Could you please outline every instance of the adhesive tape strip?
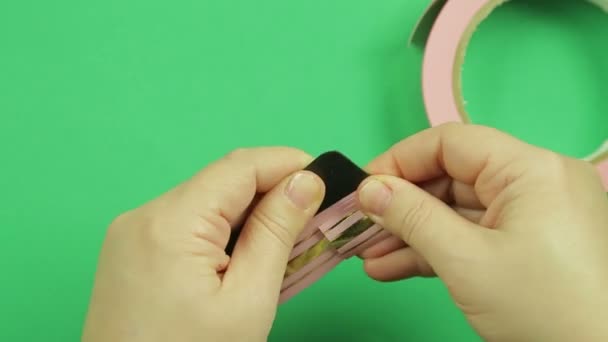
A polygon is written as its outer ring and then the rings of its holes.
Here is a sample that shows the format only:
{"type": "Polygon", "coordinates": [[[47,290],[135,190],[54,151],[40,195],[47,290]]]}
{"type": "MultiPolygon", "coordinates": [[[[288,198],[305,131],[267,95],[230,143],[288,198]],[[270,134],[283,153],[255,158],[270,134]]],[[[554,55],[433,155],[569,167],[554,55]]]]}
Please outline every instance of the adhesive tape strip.
{"type": "MultiPolygon", "coordinates": [[[[498,6],[507,0],[434,0],[427,9],[424,15],[418,23],[411,38],[411,42],[417,45],[425,45],[422,72],[422,88],[425,107],[431,126],[435,126],[448,122],[471,122],[464,108],[461,85],[461,67],[463,63],[466,47],[477,25],[484,19],[498,6]]],[[[605,189],[608,190],[608,139],[594,154],[584,159],[596,165],[601,176],[605,189]]],[[[608,12],[608,0],[587,0],[603,9],[608,12]]]]}
{"type": "Polygon", "coordinates": [[[286,273],[281,288],[281,294],[279,303],[283,303],[326,274],[336,267],[340,262],[359,254],[367,248],[389,237],[389,233],[369,220],[361,211],[357,210],[356,191],[355,191],[314,217],[298,239],[291,253],[286,273]]]}
{"type": "Polygon", "coordinates": [[[315,216],[299,236],[289,257],[289,262],[286,274],[281,289],[281,296],[280,303],[284,302],[336,267],[340,262],[346,259],[344,253],[349,252],[353,253],[359,251],[346,250],[345,247],[352,246],[353,249],[371,239],[379,229],[375,225],[354,236],[349,238],[345,241],[336,241],[365,218],[364,214],[357,210],[356,192],[353,192],[315,216]],[[336,245],[332,245],[333,242],[340,242],[336,245]]]}

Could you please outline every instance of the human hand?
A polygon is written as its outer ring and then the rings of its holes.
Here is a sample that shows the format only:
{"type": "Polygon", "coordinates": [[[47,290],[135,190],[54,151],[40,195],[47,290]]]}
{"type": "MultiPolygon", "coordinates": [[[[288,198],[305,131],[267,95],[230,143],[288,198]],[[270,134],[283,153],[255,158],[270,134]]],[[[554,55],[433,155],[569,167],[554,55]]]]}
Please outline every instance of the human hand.
{"type": "Polygon", "coordinates": [[[286,148],[262,148],[234,152],[203,170],[191,179],[153,201],[122,215],[110,226],[100,257],[98,271],[83,335],[84,342],[109,341],[149,342],[160,341],[266,341],[275,315],[281,286],[289,254],[299,233],[316,212],[324,195],[324,184],[316,175],[301,170],[313,159],[303,152],[286,148]],[[231,230],[244,222],[244,228],[230,258],[225,252],[231,230]]]}
{"type": "Polygon", "coordinates": [[[453,298],[481,337],[489,341],[607,341],[608,334],[608,202],[597,172],[590,164],[526,144],[493,129],[472,125],[448,124],[424,131],[397,144],[370,164],[368,170],[373,174],[384,174],[369,177],[359,188],[359,200],[363,210],[375,221],[396,235],[363,253],[366,272],[377,280],[390,281],[417,276],[437,276],[441,278],[453,298]]]}

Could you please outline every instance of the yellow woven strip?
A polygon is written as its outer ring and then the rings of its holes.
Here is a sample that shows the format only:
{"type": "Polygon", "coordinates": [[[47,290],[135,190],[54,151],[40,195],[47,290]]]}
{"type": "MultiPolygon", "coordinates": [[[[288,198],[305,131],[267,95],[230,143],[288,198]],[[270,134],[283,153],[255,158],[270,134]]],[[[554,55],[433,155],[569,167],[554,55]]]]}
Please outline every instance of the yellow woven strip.
{"type": "Polygon", "coordinates": [[[292,275],[298,271],[307,264],[325,252],[328,248],[331,242],[325,238],[324,238],[312,247],[300,255],[289,262],[286,270],[285,277],[292,275]]]}
{"type": "Polygon", "coordinates": [[[335,240],[330,243],[330,247],[333,249],[338,249],[345,245],[374,225],[374,222],[370,219],[366,217],[358,221],[350,227],[344,232],[335,240]]]}
{"type": "MultiPolygon", "coordinates": [[[[335,250],[343,246],[375,224],[371,219],[365,217],[358,221],[351,226],[335,240],[331,242],[325,238],[324,238],[300,255],[289,262],[286,269],[285,278],[299,271],[303,267],[327,251],[331,249],[335,250]]],[[[339,221],[341,222],[353,214],[352,213],[339,221]]]]}

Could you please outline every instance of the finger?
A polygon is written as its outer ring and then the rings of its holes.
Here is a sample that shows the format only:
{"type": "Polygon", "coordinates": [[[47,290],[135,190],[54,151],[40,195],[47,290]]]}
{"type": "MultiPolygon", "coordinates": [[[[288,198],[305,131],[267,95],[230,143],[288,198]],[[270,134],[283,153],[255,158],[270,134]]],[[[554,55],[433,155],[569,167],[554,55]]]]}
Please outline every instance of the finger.
{"type": "Polygon", "coordinates": [[[274,303],[273,299],[278,299],[289,256],[297,237],[318,209],[324,196],[324,183],[316,174],[306,171],[301,171],[294,175],[267,194],[254,209],[246,222],[235,248],[232,259],[224,279],[225,286],[235,287],[249,291],[257,291],[256,297],[274,303]]]}
{"type": "Polygon", "coordinates": [[[419,276],[430,277],[435,276],[433,269],[416,251],[411,248],[401,248],[379,258],[366,259],[364,263],[364,268],[367,275],[373,279],[385,282],[395,281],[419,276]]]}
{"type": "Polygon", "coordinates": [[[237,225],[252,202],[257,193],[263,193],[267,192],[295,171],[303,169],[313,158],[307,154],[297,149],[283,147],[269,147],[265,148],[242,149],[236,150],[204,169],[178,188],[176,192],[180,194],[181,206],[185,205],[202,217],[209,215],[222,217],[233,227],[237,225]]]}
{"type": "Polygon", "coordinates": [[[475,209],[485,209],[478,197],[473,186],[450,178],[446,176],[430,181],[426,182],[420,185],[421,188],[436,197],[440,199],[447,204],[464,208],[475,209]]]}
{"type": "Polygon", "coordinates": [[[373,259],[381,257],[394,251],[402,248],[406,246],[405,242],[401,238],[394,236],[392,236],[386,239],[385,239],[362,252],[359,256],[364,259],[373,259]]]}
{"type": "MultiPolygon", "coordinates": [[[[400,237],[392,236],[386,239],[385,239],[362,252],[359,257],[363,259],[374,259],[379,258],[408,246],[400,237]]],[[[474,223],[479,224],[485,213],[485,211],[465,208],[453,207],[454,210],[461,216],[474,223]]]]}
{"type": "Polygon", "coordinates": [[[482,228],[472,223],[461,216],[446,204],[414,185],[404,180],[390,176],[372,176],[363,182],[358,191],[358,196],[361,209],[377,223],[401,238],[410,246],[419,253],[437,270],[436,266],[444,264],[453,256],[459,256],[466,255],[479,246],[479,238],[486,232],[482,228]]]}
{"type": "Polygon", "coordinates": [[[474,223],[479,224],[484,216],[486,211],[482,210],[471,209],[465,208],[453,207],[453,208],[459,215],[468,220],[474,223]]]}
{"type": "Polygon", "coordinates": [[[533,162],[541,150],[494,129],[475,125],[450,123],[428,129],[412,136],[398,143],[386,152],[370,163],[367,168],[372,174],[386,174],[398,176],[414,183],[429,181],[446,175],[457,181],[474,186],[481,202],[487,207],[498,193],[514,178],[520,175],[521,168],[508,167],[513,161],[518,160],[524,163],[533,162]]]}

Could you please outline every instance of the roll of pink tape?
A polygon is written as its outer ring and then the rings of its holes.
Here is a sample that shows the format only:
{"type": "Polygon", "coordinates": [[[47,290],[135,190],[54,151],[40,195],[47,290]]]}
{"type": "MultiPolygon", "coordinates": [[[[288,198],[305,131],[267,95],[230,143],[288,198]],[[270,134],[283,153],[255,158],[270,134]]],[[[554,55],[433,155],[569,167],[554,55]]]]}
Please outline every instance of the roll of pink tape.
{"type": "MultiPolygon", "coordinates": [[[[507,0],[434,0],[429,7],[415,29],[412,41],[417,44],[425,44],[422,75],[422,88],[425,107],[430,124],[434,126],[449,122],[471,122],[464,108],[461,87],[461,67],[467,45],[477,25],[492,12],[495,8],[507,0]]],[[[608,191],[608,140],[595,153],[585,159],[595,164],[599,172],[606,190],[608,191]]],[[[608,0],[588,0],[591,2],[608,12],[608,0]]]]}

